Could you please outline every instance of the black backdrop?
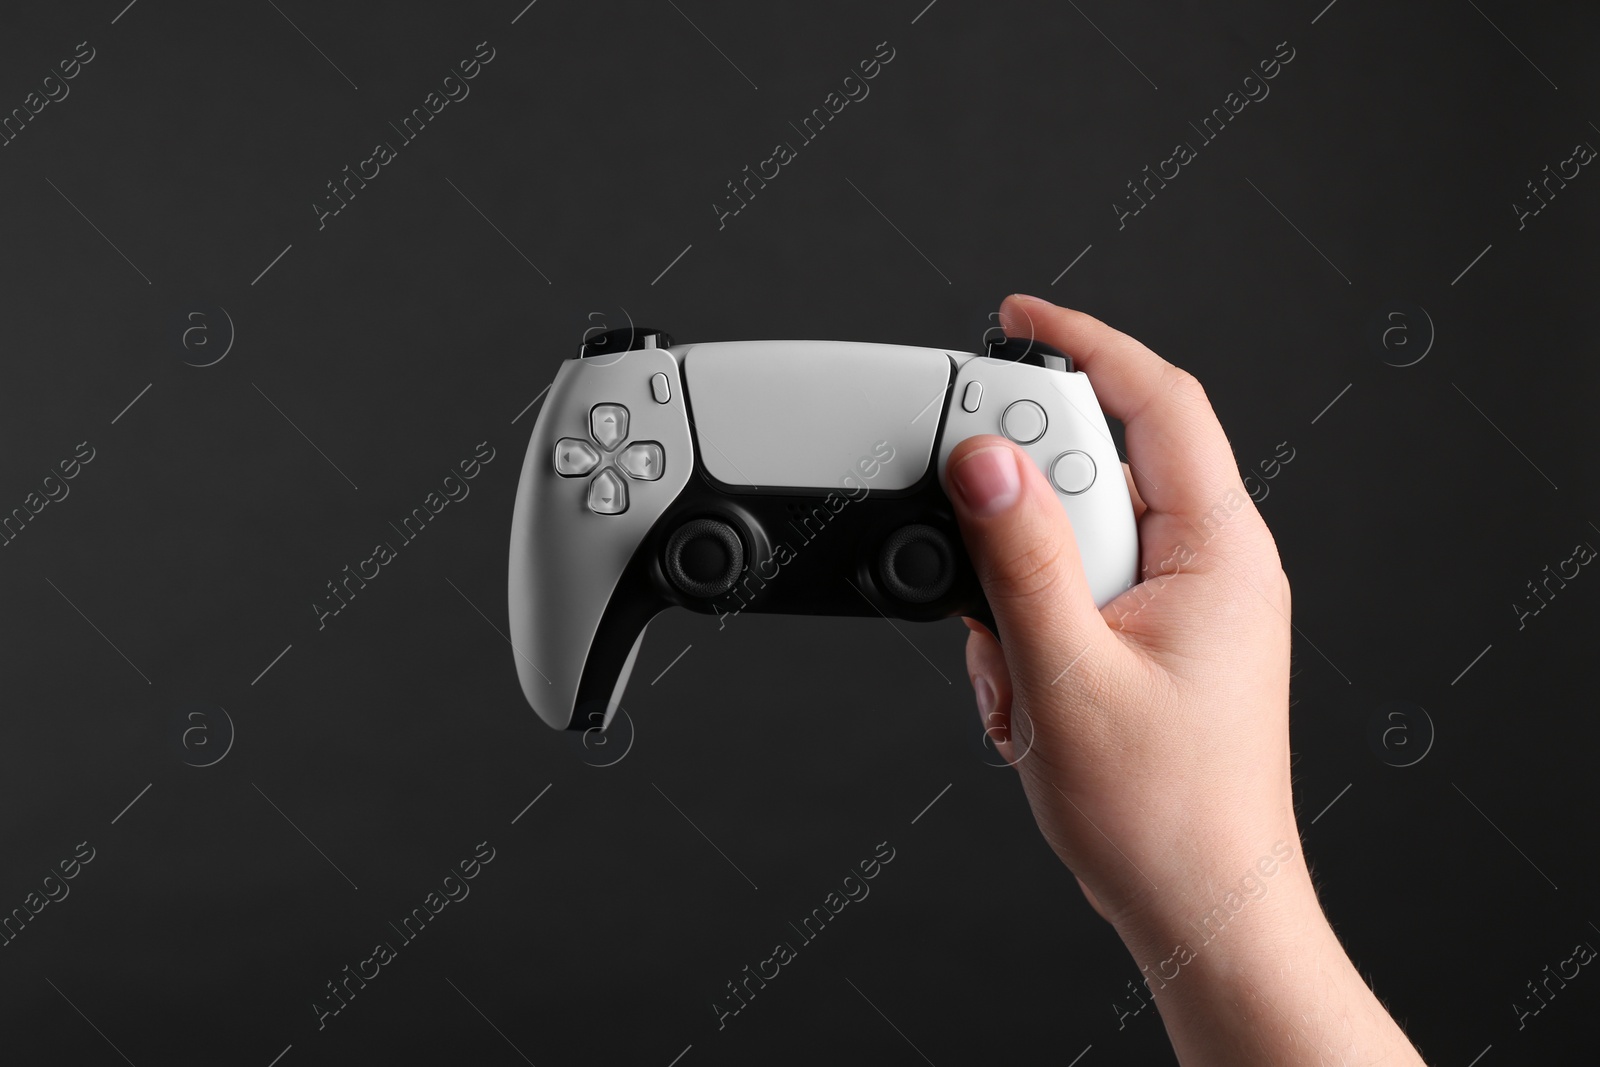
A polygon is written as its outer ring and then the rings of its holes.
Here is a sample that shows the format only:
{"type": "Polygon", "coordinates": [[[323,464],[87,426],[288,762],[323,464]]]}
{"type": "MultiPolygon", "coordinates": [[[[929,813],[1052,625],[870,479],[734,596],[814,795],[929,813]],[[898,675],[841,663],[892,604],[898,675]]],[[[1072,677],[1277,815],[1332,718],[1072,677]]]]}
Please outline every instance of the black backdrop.
{"type": "Polygon", "coordinates": [[[1246,470],[1292,450],[1255,488],[1295,586],[1297,804],[1326,905],[1353,956],[1433,1063],[1490,1064],[1588,1058],[1599,980],[1581,972],[1540,1006],[1527,989],[1600,934],[1593,833],[1593,659],[1600,580],[1584,569],[1537,602],[1527,588],[1600,539],[1592,465],[1598,184],[1573,147],[1600,144],[1593,5],[1319,0],[1289,4],[765,3],[218,4],[104,1],[8,7],[0,22],[0,108],[13,117],[0,152],[5,387],[0,393],[0,510],[23,509],[0,552],[5,619],[1,910],[38,908],[0,950],[5,1053],[16,1062],[473,1063],[1164,1062],[1171,1056],[1154,1010],[1129,1013],[1136,968],[1037,835],[1012,772],[986,765],[954,622],[893,630],[882,622],[664,615],[653,627],[625,705],[631,725],[598,747],[547,731],[523,702],[505,639],[505,558],[516,474],[543,388],[592,323],[649,322],[688,340],[816,336],[973,348],[1005,292],[1027,290],[1097,313],[1200,375],[1246,470]],[[895,859],[748,1007],[719,1024],[713,1003],[883,841],[895,859]],[[322,630],[312,604],[484,440],[495,459],[322,630]],[[894,56],[812,144],[791,130],[883,42],[894,56]],[[412,942],[392,928],[483,843],[492,860],[412,942]],[[475,51],[492,58],[410,142],[391,129],[475,51]],[[1293,56],[1209,144],[1195,126],[1279,51],[1293,56]],[[736,216],[713,207],[782,140],[798,153],[736,216]],[[336,215],[327,186],[383,139],[396,154],[336,215]],[[397,952],[339,1013],[327,988],[383,940],[397,952]],[[1146,204],[1128,189],[1182,140],[1197,152],[1146,204]]]}

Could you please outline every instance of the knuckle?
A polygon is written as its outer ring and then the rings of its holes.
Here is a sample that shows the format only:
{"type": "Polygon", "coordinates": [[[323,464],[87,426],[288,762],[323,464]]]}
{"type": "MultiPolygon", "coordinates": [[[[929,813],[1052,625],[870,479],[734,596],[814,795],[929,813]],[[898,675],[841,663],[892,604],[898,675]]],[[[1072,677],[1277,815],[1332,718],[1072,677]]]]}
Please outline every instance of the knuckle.
{"type": "Polygon", "coordinates": [[[1252,579],[1260,583],[1260,588],[1275,595],[1281,591],[1285,600],[1287,599],[1288,581],[1274,537],[1262,516],[1252,507],[1250,519],[1242,524],[1239,548],[1241,559],[1252,579]]]}
{"type": "Polygon", "coordinates": [[[1194,404],[1209,407],[1209,400],[1203,385],[1194,374],[1180,367],[1172,366],[1168,372],[1169,388],[1177,396],[1183,400],[1194,404]]]}
{"type": "Polygon", "coordinates": [[[1000,557],[990,569],[985,583],[989,596],[1005,600],[1028,599],[1038,597],[1058,586],[1067,576],[1063,545],[1054,539],[1029,538],[1021,541],[1000,557]]]}

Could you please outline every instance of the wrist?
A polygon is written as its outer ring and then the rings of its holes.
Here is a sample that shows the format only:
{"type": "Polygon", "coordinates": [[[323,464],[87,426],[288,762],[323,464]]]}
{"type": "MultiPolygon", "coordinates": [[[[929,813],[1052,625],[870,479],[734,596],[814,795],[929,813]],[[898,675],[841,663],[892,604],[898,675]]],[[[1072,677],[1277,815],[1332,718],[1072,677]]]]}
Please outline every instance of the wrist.
{"type": "Polygon", "coordinates": [[[1263,877],[1261,865],[1231,882],[1214,877],[1196,893],[1161,894],[1162,904],[1125,917],[1116,925],[1160,1011],[1181,1063],[1287,1066],[1331,1062],[1390,1062],[1423,1067],[1415,1050],[1372,993],[1344,951],[1320,907],[1293,833],[1282,840],[1294,843],[1292,859],[1277,862],[1273,875],[1263,877]],[[1246,895],[1240,887],[1260,885],[1246,895]]]}
{"type": "Polygon", "coordinates": [[[1165,872],[1162,885],[1112,921],[1152,989],[1177,980],[1205,956],[1204,970],[1248,964],[1256,956],[1272,955],[1310,933],[1331,932],[1321,910],[1295,834],[1291,830],[1259,845],[1224,850],[1229,859],[1215,858],[1194,869],[1165,872]]]}

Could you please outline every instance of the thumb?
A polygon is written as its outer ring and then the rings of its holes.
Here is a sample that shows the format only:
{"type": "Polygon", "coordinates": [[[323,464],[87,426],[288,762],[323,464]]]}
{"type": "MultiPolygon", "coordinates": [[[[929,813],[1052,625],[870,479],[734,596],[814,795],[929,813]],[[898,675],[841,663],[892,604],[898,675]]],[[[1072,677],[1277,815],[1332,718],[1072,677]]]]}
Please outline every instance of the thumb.
{"type": "Polygon", "coordinates": [[[1047,686],[1092,646],[1111,640],[1112,634],[1094,604],[1068,517],[1052,488],[1029,456],[1003,437],[984,435],[962,441],[952,452],[946,466],[946,481],[963,537],[993,613],[1014,683],[1019,690],[1047,686]]]}

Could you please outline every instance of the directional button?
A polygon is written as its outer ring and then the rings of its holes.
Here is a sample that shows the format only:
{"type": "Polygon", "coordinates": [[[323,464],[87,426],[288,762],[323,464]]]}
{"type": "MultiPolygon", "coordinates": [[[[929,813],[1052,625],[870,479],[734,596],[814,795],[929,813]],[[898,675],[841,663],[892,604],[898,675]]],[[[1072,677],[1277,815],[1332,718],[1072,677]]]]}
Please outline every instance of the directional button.
{"type": "Polygon", "coordinates": [[[590,483],[588,498],[588,507],[597,514],[617,514],[625,511],[628,505],[626,487],[623,480],[613,469],[608,467],[600,472],[590,483]]]}
{"type": "Polygon", "coordinates": [[[588,474],[599,462],[599,454],[592,445],[585,441],[572,438],[563,438],[556,444],[554,462],[557,473],[565,477],[576,477],[588,474]]]}
{"type": "Polygon", "coordinates": [[[604,450],[612,451],[627,438],[629,418],[628,410],[620,404],[599,404],[591,410],[591,434],[604,450]]]}
{"type": "Polygon", "coordinates": [[[643,442],[630,445],[618,456],[618,464],[625,473],[636,479],[650,481],[658,480],[662,476],[663,466],[663,451],[659,444],[652,442],[643,442]]]}

